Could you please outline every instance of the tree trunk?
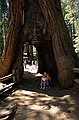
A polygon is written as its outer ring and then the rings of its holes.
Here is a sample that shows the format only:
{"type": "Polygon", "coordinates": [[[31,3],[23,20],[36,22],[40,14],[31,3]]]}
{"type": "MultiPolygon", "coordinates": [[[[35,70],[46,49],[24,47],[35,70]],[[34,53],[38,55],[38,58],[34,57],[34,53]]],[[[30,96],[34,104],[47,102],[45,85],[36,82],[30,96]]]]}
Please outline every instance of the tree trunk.
{"type": "Polygon", "coordinates": [[[5,75],[13,69],[19,69],[20,73],[22,72],[22,43],[24,42],[33,43],[36,47],[38,51],[38,59],[40,71],[45,71],[49,72],[53,79],[56,79],[57,76],[61,87],[66,88],[70,87],[73,85],[74,77],[73,68],[75,65],[75,59],[77,58],[74,52],[74,50],[70,41],[69,35],[65,24],[63,18],[61,10],[60,1],[61,0],[28,0],[30,1],[24,0],[10,0],[9,3],[10,3],[9,12],[9,26],[8,39],[6,47],[4,56],[3,57],[3,61],[0,70],[0,76],[4,76],[5,75]],[[30,6],[31,5],[37,5],[37,3],[39,3],[38,5],[40,9],[41,10],[37,9],[37,11],[35,11],[34,16],[31,15],[34,15],[30,12],[34,12],[33,10],[36,10],[35,7],[32,6],[32,8],[27,6],[28,2],[30,6]],[[48,35],[45,34],[46,30],[44,26],[45,24],[46,22],[47,27],[47,31],[48,35]],[[34,24],[31,23],[34,22],[30,20],[34,19],[33,20],[35,19],[34,24]],[[38,13],[36,14],[35,14],[36,12],[38,13]],[[44,29],[42,28],[43,26],[44,28],[44,29]],[[48,37],[48,39],[45,38],[48,37]],[[28,16],[29,14],[29,18],[28,16]],[[40,22],[39,20],[40,18],[40,22]],[[30,25],[29,23],[30,21],[30,25]],[[36,43],[37,41],[37,45],[36,43]]]}
{"type": "Polygon", "coordinates": [[[39,3],[45,18],[48,26],[49,31],[52,41],[52,45],[54,52],[55,57],[58,71],[58,79],[61,87],[65,88],[70,87],[73,85],[74,78],[73,67],[75,66],[75,62],[73,57],[74,53],[72,46],[70,42],[70,40],[68,32],[64,22],[61,10],[60,1],[61,0],[38,0],[39,3]]]}
{"type": "MultiPolygon", "coordinates": [[[[13,1],[9,0],[9,21],[8,36],[7,42],[6,44],[6,48],[3,56],[2,57],[2,61],[3,59],[2,65],[0,67],[0,76],[4,76],[4,75],[8,74],[9,70],[10,70],[13,63],[14,57],[15,59],[15,54],[17,54],[17,51],[15,51],[16,47],[16,46],[19,42],[19,38],[18,40],[20,32],[24,23],[23,18],[24,17],[23,10],[24,3],[23,2],[25,1],[21,0],[17,1],[15,0],[11,0],[13,1]]],[[[11,70],[10,72],[12,72],[11,70]]]]}

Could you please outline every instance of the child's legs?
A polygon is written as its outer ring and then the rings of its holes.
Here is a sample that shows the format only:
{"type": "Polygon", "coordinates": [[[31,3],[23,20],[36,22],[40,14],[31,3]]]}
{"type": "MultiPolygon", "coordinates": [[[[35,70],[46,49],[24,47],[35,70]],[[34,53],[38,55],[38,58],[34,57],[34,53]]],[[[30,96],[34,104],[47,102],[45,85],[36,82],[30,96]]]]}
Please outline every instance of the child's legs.
{"type": "Polygon", "coordinates": [[[40,83],[41,89],[44,85],[44,82],[42,82],[40,83]]]}
{"type": "Polygon", "coordinates": [[[43,82],[43,88],[45,88],[45,86],[46,82],[43,82]]]}
{"type": "Polygon", "coordinates": [[[46,81],[46,87],[49,88],[50,88],[49,83],[49,81],[46,81]]]}
{"type": "Polygon", "coordinates": [[[42,84],[43,84],[41,81],[40,86],[42,89],[42,84]]]}

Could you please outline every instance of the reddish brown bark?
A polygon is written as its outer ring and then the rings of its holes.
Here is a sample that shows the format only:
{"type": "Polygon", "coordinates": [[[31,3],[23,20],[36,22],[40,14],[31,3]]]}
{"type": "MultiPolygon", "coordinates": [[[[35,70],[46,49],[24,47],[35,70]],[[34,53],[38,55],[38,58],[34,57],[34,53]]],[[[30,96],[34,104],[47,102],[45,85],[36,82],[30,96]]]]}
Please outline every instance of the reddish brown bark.
{"type": "Polygon", "coordinates": [[[45,18],[48,26],[49,32],[51,36],[52,40],[52,45],[54,52],[57,66],[58,72],[58,78],[60,85],[60,86],[65,88],[69,87],[73,85],[74,77],[73,70],[72,70],[74,66],[74,58],[73,58],[71,50],[72,48],[69,42],[70,40],[68,39],[70,39],[68,34],[67,29],[64,23],[61,11],[60,2],[59,0],[38,0],[39,3],[45,18]]]}
{"type": "Polygon", "coordinates": [[[17,43],[18,40],[19,42],[18,38],[20,31],[23,25],[23,16],[24,18],[23,14],[24,16],[23,11],[24,1],[22,0],[16,1],[18,0],[11,0],[13,1],[10,0],[9,3],[9,7],[10,5],[9,10],[9,24],[8,33],[8,37],[5,51],[3,56],[3,60],[2,64],[0,68],[0,76],[4,76],[4,75],[8,74],[10,68],[12,64],[12,62],[14,58],[16,45],[17,43]]]}
{"type": "MultiPolygon", "coordinates": [[[[24,42],[33,43],[37,47],[39,59],[39,63],[41,64],[40,69],[40,70],[42,69],[42,65],[44,64],[43,69],[44,72],[46,68],[46,71],[50,72],[53,77],[57,76],[61,87],[65,88],[70,87],[73,85],[74,77],[73,70],[72,70],[75,65],[75,61],[73,57],[74,56],[75,56],[72,45],[71,46],[69,35],[63,19],[62,13],[61,11],[60,0],[37,0],[35,1],[39,3],[38,6],[40,6],[41,11],[39,12],[36,14],[38,15],[33,18],[37,18],[35,22],[36,22],[36,24],[35,26],[30,26],[33,24],[28,21],[30,20],[27,20],[27,15],[29,15],[29,17],[28,18],[33,15],[29,12],[27,13],[28,10],[26,9],[27,5],[24,6],[25,1],[28,3],[26,0],[10,0],[9,3],[10,3],[9,12],[9,28],[8,39],[5,52],[4,59],[3,63],[0,69],[0,76],[4,76],[6,74],[11,70],[14,68],[15,69],[20,69],[21,71],[22,65],[22,42],[24,42]],[[42,30],[38,31],[38,28],[37,29],[35,28],[32,29],[32,27],[40,27],[42,25],[37,23],[42,23],[37,20],[41,18],[44,24],[45,22],[47,26],[47,31],[48,35],[43,35],[42,30]],[[37,41],[39,45],[37,46],[34,40],[36,40],[37,41]],[[39,15],[41,16],[40,17],[38,16],[40,12],[44,13],[39,15]],[[34,29],[36,29],[36,33],[33,30],[34,29]],[[25,15],[24,13],[24,9],[25,8],[25,15]],[[47,42],[46,43],[46,44],[43,43],[47,42]],[[24,24],[24,29],[23,27],[24,24]],[[37,36],[32,36],[35,35],[37,36]],[[39,33],[40,31],[40,35],[39,33]],[[41,48],[41,52],[40,50],[41,48]]],[[[33,9],[35,8],[32,5],[32,9],[33,9]]],[[[30,21],[30,22],[31,22],[31,18],[30,21]]],[[[33,10],[32,11],[33,14],[33,10]]]]}

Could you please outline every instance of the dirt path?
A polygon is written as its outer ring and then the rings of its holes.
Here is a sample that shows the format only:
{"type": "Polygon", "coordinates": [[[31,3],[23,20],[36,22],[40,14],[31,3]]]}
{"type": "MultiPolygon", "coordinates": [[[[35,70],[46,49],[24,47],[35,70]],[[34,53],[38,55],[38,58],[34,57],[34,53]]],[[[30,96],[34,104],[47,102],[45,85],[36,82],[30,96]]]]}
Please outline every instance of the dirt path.
{"type": "Polygon", "coordinates": [[[11,96],[7,97],[3,102],[6,102],[6,104],[17,104],[17,109],[15,114],[13,120],[79,120],[79,84],[76,83],[74,87],[66,90],[61,89],[58,85],[54,85],[51,89],[41,90],[39,85],[40,79],[39,77],[31,76],[28,73],[24,75],[24,79],[22,83],[18,86],[17,90],[13,92],[11,96]],[[29,77],[26,77],[27,76],[29,77]]]}

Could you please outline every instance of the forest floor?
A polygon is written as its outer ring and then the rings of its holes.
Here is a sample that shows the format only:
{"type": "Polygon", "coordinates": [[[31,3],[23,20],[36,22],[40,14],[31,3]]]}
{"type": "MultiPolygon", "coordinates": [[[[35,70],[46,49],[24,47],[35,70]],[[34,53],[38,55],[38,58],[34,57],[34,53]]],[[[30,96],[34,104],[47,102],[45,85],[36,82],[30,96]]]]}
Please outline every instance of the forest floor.
{"type": "MultiPolygon", "coordinates": [[[[0,103],[0,108],[4,106],[4,107],[9,104],[17,105],[17,108],[15,113],[14,116],[7,120],[10,120],[44,120],[79,120],[79,84],[77,83],[75,83],[74,87],[68,89],[64,89],[60,88],[58,84],[54,84],[54,86],[50,89],[41,90],[40,87],[40,78],[41,78],[40,74],[36,75],[35,73],[24,72],[23,80],[12,93],[12,94],[7,97],[2,101],[0,103]]],[[[0,120],[2,120],[1,118],[0,120]]]]}

